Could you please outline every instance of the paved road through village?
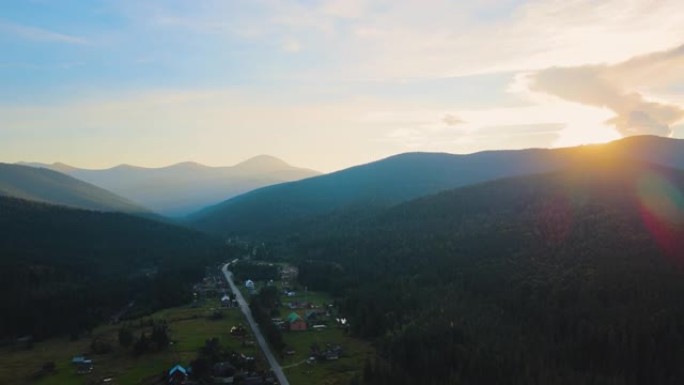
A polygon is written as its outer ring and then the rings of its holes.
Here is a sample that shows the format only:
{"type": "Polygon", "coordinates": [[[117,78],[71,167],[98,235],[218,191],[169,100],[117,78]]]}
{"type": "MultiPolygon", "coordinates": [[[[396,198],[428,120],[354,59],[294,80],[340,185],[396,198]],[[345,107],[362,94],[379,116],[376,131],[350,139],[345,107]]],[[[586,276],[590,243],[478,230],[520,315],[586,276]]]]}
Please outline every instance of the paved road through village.
{"type": "Polygon", "coordinates": [[[255,336],[258,343],[267,359],[270,366],[280,385],[290,385],[280,365],[271,351],[270,348],[253,318],[249,306],[233,280],[233,274],[228,270],[230,263],[228,263],[223,266],[222,270],[234,294],[235,294],[240,308],[244,314],[255,336]]]}

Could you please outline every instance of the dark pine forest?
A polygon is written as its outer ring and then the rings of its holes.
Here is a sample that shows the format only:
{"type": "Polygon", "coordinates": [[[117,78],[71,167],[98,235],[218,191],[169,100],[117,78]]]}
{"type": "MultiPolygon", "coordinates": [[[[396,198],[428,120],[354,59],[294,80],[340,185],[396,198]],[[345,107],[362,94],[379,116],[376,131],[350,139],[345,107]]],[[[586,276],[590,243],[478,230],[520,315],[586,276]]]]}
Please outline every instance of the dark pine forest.
{"type": "Polygon", "coordinates": [[[186,303],[191,299],[191,285],[202,277],[206,266],[222,260],[227,257],[221,243],[209,237],[180,227],[127,215],[70,209],[10,198],[0,197],[0,292],[5,293],[0,304],[0,340],[7,340],[30,335],[37,339],[68,333],[75,336],[118,314],[131,303],[130,313],[144,314],[160,308],[186,303]]]}
{"type": "Polygon", "coordinates": [[[367,361],[357,384],[678,384],[684,377],[684,229],[683,204],[684,174],[675,170],[631,162],[605,161],[580,165],[564,172],[502,180],[450,191],[400,205],[374,217],[323,227],[312,226],[309,234],[300,233],[281,243],[299,262],[302,284],[339,294],[342,312],[350,318],[352,334],[376,342],[378,357],[367,361]]]}

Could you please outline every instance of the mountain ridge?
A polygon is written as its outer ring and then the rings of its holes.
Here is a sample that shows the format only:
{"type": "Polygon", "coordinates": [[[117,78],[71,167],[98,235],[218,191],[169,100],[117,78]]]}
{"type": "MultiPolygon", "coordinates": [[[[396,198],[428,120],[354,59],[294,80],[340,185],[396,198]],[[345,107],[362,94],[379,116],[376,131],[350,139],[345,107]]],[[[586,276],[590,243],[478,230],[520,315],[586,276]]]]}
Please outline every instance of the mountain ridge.
{"type": "Polygon", "coordinates": [[[12,164],[0,163],[0,195],[39,202],[76,208],[100,211],[115,211],[144,215],[154,215],[148,209],[109,191],[56,171],[40,168],[12,164]]]}
{"type": "Polygon", "coordinates": [[[684,291],[684,203],[679,192],[684,191],[684,171],[673,167],[617,157],[597,157],[557,171],[506,178],[453,189],[396,205],[368,218],[330,224],[322,222],[295,236],[288,230],[279,252],[299,261],[300,282],[311,290],[328,290],[344,294],[342,310],[349,319],[351,333],[376,342],[382,362],[367,366],[364,384],[391,383],[463,383],[568,384],[658,383],[674,384],[684,376],[684,367],[670,357],[684,355],[684,307],[679,299],[684,291]],[[417,357],[431,357],[416,363],[417,357]]]}
{"type": "Polygon", "coordinates": [[[189,216],[188,223],[202,230],[226,234],[257,234],[266,228],[285,227],[294,221],[326,214],[349,207],[381,208],[440,191],[506,177],[547,172],[563,168],[586,158],[605,156],[646,158],[657,163],[684,168],[684,140],[650,137],[627,138],[613,143],[554,149],[540,149],[489,151],[467,154],[429,153],[417,152],[394,155],[377,161],[300,181],[284,183],[255,190],[204,209],[189,216]]]}
{"type": "MultiPolygon", "coordinates": [[[[316,170],[295,167],[275,157],[262,155],[248,159],[233,166],[213,167],[190,161],[177,163],[163,167],[149,168],[124,164],[104,169],[81,169],[65,165],[60,167],[66,174],[111,191],[128,199],[150,208],[156,212],[170,216],[181,216],[242,193],[264,186],[321,175],[316,170]]],[[[54,168],[55,164],[51,165],[31,163],[34,167],[54,168]]]]}
{"type": "Polygon", "coordinates": [[[260,154],[249,158],[229,166],[212,166],[190,160],[186,161],[182,161],[162,166],[155,167],[151,166],[141,166],[133,164],[123,163],[109,167],[99,168],[94,168],[78,167],[59,161],[51,163],[23,161],[14,162],[14,164],[25,166],[46,168],[58,171],[58,169],[65,170],[98,171],[107,171],[119,168],[129,168],[149,170],[170,169],[178,167],[193,167],[213,169],[239,168],[243,166],[257,165],[262,164],[269,165],[275,165],[286,169],[293,168],[303,169],[318,172],[312,169],[297,167],[293,166],[281,159],[272,155],[260,154]]]}

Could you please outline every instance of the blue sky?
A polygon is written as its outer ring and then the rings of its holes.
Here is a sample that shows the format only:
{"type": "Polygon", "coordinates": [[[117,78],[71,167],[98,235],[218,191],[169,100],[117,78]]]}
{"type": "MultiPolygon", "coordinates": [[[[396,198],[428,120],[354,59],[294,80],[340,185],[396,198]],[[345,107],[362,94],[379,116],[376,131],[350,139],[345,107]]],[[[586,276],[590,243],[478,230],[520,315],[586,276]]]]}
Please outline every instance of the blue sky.
{"type": "Polygon", "coordinates": [[[158,166],[189,160],[214,165],[228,165],[264,152],[298,165],[329,171],[407,151],[442,151],[460,153],[503,148],[552,147],[605,141],[636,133],[683,137],[684,75],[684,6],[678,1],[557,1],[417,1],[353,0],[309,1],[133,0],[105,1],[5,0],[0,7],[0,161],[59,161],[83,167],[101,168],[123,163],[158,166]]]}

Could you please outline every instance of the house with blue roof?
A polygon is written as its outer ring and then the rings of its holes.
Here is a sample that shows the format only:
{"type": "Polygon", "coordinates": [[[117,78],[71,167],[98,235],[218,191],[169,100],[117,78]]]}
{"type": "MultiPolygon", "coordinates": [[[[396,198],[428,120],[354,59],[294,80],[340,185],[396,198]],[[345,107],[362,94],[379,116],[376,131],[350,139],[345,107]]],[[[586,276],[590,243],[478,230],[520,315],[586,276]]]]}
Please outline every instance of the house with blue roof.
{"type": "Polygon", "coordinates": [[[168,371],[168,383],[175,385],[185,384],[188,378],[188,370],[180,365],[176,365],[168,371]]]}

